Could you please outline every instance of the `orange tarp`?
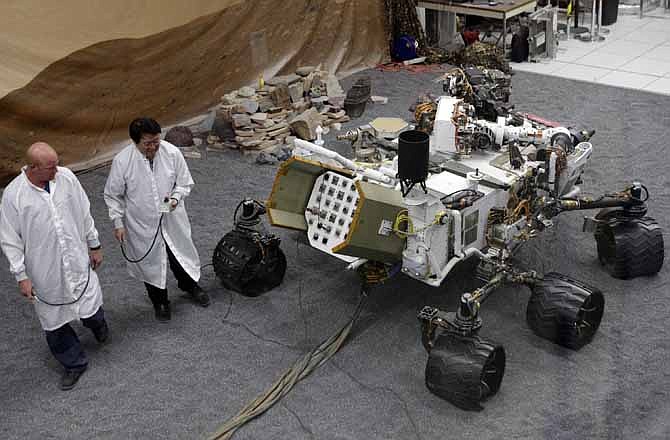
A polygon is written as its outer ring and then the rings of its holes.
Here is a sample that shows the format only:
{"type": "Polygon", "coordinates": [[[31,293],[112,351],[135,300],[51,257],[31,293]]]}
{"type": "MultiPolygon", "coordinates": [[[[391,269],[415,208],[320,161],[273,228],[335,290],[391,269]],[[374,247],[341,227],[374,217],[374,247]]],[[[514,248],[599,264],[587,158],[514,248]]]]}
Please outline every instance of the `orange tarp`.
{"type": "Polygon", "coordinates": [[[116,145],[127,138],[127,125],[135,116],[150,115],[165,125],[185,120],[212,107],[225,92],[255,83],[260,74],[267,78],[276,74],[289,73],[301,65],[321,65],[324,70],[345,74],[375,65],[387,58],[383,2],[360,0],[258,0],[254,1],[214,0],[149,0],[143,1],[66,0],[57,2],[34,0],[5,0],[0,7],[0,97],[0,184],[15,175],[23,161],[23,153],[28,145],[39,140],[47,141],[59,151],[63,163],[103,160],[116,145]]]}

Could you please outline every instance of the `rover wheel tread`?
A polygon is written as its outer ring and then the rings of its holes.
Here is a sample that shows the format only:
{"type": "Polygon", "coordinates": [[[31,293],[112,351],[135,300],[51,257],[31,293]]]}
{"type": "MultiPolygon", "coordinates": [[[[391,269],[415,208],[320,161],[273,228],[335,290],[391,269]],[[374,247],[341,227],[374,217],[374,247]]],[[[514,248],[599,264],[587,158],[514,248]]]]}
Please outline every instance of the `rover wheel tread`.
{"type": "Polygon", "coordinates": [[[460,408],[468,410],[482,410],[481,402],[498,392],[503,377],[505,365],[505,353],[503,347],[484,340],[476,336],[462,336],[449,333],[443,333],[436,338],[428,359],[425,376],[426,384],[430,391],[460,408]]]}
{"type": "Polygon", "coordinates": [[[607,216],[607,224],[599,225],[595,233],[599,260],[614,278],[627,279],[648,275],[653,275],[659,272],[663,264],[664,258],[664,242],[661,228],[652,217],[630,218],[620,215],[616,211],[607,216]]]}
{"type": "Polygon", "coordinates": [[[591,341],[600,324],[604,308],[604,298],[601,291],[556,273],[549,273],[533,287],[531,296],[528,303],[526,316],[529,327],[538,335],[562,346],[577,350],[591,341]]]}

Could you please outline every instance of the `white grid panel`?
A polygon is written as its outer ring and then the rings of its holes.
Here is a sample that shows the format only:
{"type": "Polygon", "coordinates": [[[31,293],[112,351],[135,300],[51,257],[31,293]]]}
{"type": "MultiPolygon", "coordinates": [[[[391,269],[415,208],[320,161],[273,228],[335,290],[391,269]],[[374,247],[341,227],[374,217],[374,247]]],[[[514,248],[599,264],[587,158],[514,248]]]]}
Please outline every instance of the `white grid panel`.
{"type": "Polygon", "coordinates": [[[345,241],[348,236],[351,224],[359,198],[358,192],[353,179],[333,172],[329,171],[317,177],[304,214],[308,227],[307,233],[310,244],[314,247],[348,262],[356,260],[358,258],[333,253],[332,249],[345,241]]]}

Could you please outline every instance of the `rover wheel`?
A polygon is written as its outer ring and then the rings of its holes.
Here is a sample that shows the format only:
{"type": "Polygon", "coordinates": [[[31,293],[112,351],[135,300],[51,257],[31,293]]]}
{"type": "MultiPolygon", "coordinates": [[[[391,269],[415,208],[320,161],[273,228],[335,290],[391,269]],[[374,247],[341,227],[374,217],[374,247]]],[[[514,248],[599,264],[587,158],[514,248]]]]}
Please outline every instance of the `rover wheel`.
{"type": "Polygon", "coordinates": [[[591,341],[600,324],[604,309],[604,297],[600,291],[584,284],[557,273],[549,273],[533,287],[531,296],[528,303],[526,316],[528,324],[535,333],[542,337],[565,347],[577,350],[591,341]]]}
{"type": "Polygon", "coordinates": [[[279,285],[283,279],[286,269],[286,259],[282,250],[277,246],[263,246],[244,233],[234,230],[225,235],[218,243],[213,254],[212,261],[216,275],[227,289],[235,291],[245,296],[256,297],[279,285]]]}
{"type": "Polygon", "coordinates": [[[599,261],[614,278],[626,279],[658,273],[663,265],[664,257],[664,242],[661,228],[653,218],[649,217],[634,218],[622,215],[622,211],[602,211],[595,217],[607,223],[598,225],[595,234],[599,261]]]}
{"type": "Polygon", "coordinates": [[[430,352],[426,367],[425,376],[426,385],[431,392],[462,409],[469,410],[483,410],[481,403],[493,395],[499,390],[504,373],[505,365],[505,353],[503,347],[484,340],[476,336],[462,336],[449,333],[443,333],[436,338],[430,352]]]}

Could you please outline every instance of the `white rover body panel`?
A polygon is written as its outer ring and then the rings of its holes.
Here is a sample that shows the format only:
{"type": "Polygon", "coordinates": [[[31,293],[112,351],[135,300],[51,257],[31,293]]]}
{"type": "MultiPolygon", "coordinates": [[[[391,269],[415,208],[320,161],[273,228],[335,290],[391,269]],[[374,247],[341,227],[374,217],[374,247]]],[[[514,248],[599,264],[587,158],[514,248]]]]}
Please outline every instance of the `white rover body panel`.
{"type": "Polygon", "coordinates": [[[531,215],[544,196],[578,195],[580,189],[575,186],[592,153],[592,146],[588,141],[566,146],[566,139],[572,143],[569,130],[564,127],[544,127],[525,119],[512,125],[511,119],[499,118],[498,123],[470,118],[466,104],[459,98],[442,97],[439,102],[433,134],[430,140],[431,166],[424,189],[416,186],[395,201],[383,205],[389,191],[399,195],[402,187],[398,177],[398,156],[391,162],[362,165],[325,148],[302,140],[296,140],[296,151],[309,152],[308,160],[314,164],[323,164],[324,172],[315,179],[303,214],[307,233],[312,246],[348,262],[354,269],[375,255],[377,245],[394,234],[404,241],[403,249],[397,259],[403,273],[432,286],[439,286],[455,264],[473,255],[496,254],[509,255],[519,243],[535,235],[539,220],[543,227],[551,227],[551,220],[536,217],[531,222],[531,215]],[[381,208],[358,213],[358,217],[374,212],[374,227],[366,232],[365,243],[342,250],[353,230],[357,230],[360,238],[360,227],[368,218],[356,218],[358,201],[366,199],[356,181],[383,188],[386,195],[381,197],[381,208]],[[349,172],[348,176],[337,172],[338,167],[349,172]],[[486,144],[478,136],[485,136],[486,144]]]}

